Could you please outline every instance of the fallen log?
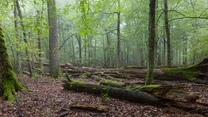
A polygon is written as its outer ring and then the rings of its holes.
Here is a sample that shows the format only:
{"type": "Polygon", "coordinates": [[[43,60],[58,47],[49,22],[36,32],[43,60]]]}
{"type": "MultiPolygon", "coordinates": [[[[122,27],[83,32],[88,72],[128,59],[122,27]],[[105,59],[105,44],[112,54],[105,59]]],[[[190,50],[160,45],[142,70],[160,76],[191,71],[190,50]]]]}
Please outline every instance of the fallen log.
{"type": "Polygon", "coordinates": [[[96,75],[91,75],[91,79],[92,78],[100,84],[103,85],[113,87],[121,88],[125,85],[123,83],[111,80],[107,80],[103,78],[96,75]]]}
{"type": "Polygon", "coordinates": [[[188,89],[189,88],[184,85],[185,84],[182,84],[178,85],[145,85],[137,86],[130,89],[133,90],[137,90],[146,92],[152,95],[161,99],[175,101],[187,103],[196,103],[196,100],[200,98],[198,93],[189,92],[188,89]]]}
{"type": "Polygon", "coordinates": [[[161,73],[156,73],[155,77],[154,78],[154,79],[161,80],[167,80],[172,81],[170,80],[178,81],[176,80],[183,81],[187,81],[191,82],[200,83],[208,84],[208,58],[205,58],[203,61],[198,64],[187,67],[181,68],[167,68],[163,69],[161,73]]]}
{"type": "Polygon", "coordinates": [[[120,99],[139,103],[144,104],[156,106],[171,106],[179,108],[189,112],[192,110],[192,113],[196,113],[206,115],[207,113],[208,105],[197,102],[195,101],[200,98],[197,94],[183,93],[187,90],[182,85],[176,86],[155,86],[155,88],[150,87],[142,88],[142,90],[128,90],[126,89],[113,87],[100,85],[90,84],[86,84],[82,82],[74,82],[64,81],[63,87],[67,90],[71,90],[77,92],[85,92],[90,94],[103,95],[120,99]]]}
{"type": "Polygon", "coordinates": [[[153,96],[145,92],[139,91],[132,91],[120,88],[106,86],[91,84],[85,84],[81,82],[72,82],[64,81],[65,83],[63,84],[64,88],[64,89],[71,90],[78,92],[86,92],[90,94],[94,94],[101,95],[106,94],[111,97],[117,98],[134,102],[136,102],[151,105],[155,105],[160,104],[161,99],[153,96]]]}

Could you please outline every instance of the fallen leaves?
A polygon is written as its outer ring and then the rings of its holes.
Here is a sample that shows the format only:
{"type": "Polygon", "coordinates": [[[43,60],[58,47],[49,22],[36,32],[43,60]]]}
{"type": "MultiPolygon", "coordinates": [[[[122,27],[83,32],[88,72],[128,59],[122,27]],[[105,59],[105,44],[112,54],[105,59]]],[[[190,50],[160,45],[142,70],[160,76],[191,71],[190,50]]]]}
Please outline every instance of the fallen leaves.
{"type": "MultiPolygon", "coordinates": [[[[199,114],[193,114],[176,108],[170,107],[159,108],[152,106],[139,104],[112,98],[109,97],[109,102],[102,101],[102,97],[91,95],[84,93],[78,93],[66,91],[63,90],[62,83],[60,80],[52,80],[48,77],[42,77],[35,79],[31,79],[27,77],[24,77],[25,82],[29,90],[25,92],[18,92],[17,96],[19,99],[20,108],[22,113],[25,117],[94,117],[124,117],[133,117],[131,116],[138,117],[176,117],[183,116],[192,117],[204,117],[199,114]],[[108,109],[108,111],[102,112],[98,112],[90,110],[80,109],[73,109],[70,107],[75,106],[75,102],[78,102],[79,106],[83,106],[85,108],[92,106],[93,108],[96,107],[95,110],[101,106],[106,106],[108,109]]],[[[19,116],[17,112],[18,110],[16,104],[11,105],[4,101],[0,97],[0,117],[17,117],[19,116]]],[[[207,93],[204,91],[207,91],[206,87],[202,86],[198,87],[199,86],[194,86],[192,90],[200,92],[203,98],[199,101],[203,102],[207,102],[207,93]]]]}

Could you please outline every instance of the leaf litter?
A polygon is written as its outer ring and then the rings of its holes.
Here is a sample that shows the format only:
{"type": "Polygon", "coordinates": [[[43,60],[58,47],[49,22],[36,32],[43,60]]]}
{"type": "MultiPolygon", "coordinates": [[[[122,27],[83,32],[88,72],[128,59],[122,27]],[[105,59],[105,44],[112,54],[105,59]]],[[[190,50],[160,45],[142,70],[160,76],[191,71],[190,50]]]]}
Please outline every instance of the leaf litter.
{"type": "MultiPolygon", "coordinates": [[[[194,114],[190,112],[187,112],[177,108],[171,107],[158,107],[147,105],[140,104],[108,97],[97,96],[89,94],[83,93],[79,93],[68,91],[63,90],[62,83],[60,79],[55,80],[49,77],[44,76],[34,79],[32,79],[25,75],[18,78],[23,85],[29,89],[24,92],[17,92],[16,97],[19,103],[19,108],[16,103],[10,104],[3,100],[0,96],[0,117],[20,117],[20,113],[25,117],[203,117],[203,115],[198,114],[194,114]],[[75,103],[92,104],[108,106],[110,110],[107,112],[100,112],[78,109],[71,109],[71,105],[75,103]],[[107,101],[103,98],[108,98],[107,101]]],[[[202,91],[194,87],[192,88],[197,91],[202,91]]],[[[202,94],[207,95],[204,91],[202,94]]]]}

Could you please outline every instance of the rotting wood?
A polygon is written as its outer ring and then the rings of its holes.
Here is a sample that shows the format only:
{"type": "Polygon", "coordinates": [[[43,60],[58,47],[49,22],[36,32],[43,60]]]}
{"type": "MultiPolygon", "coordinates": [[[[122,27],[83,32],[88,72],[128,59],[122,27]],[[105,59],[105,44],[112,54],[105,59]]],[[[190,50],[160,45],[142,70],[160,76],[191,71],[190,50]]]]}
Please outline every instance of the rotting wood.
{"type": "Polygon", "coordinates": [[[160,103],[161,99],[160,99],[145,92],[139,91],[132,91],[120,88],[113,87],[107,86],[98,85],[90,84],[86,84],[73,82],[69,82],[65,81],[64,85],[63,83],[64,89],[76,91],[74,92],[87,92],[87,93],[100,95],[107,94],[108,96],[120,99],[127,100],[134,102],[142,103],[144,104],[155,105],[160,103]]]}
{"type": "Polygon", "coordinates": [[[129,101],[134,102],[150,105],[159,106],[159,107],[163,106],[164,107],[169,106],[167,107],[171,106],[179,108],[189,112],[191,109],[192,111],[192,113],[196,113],[206,115],[207,113],[208,105],[206,104],[202,104],[196,101],[199,97],[194,94],[193,95],[188,93],[185,94],[183,93],[185,90],[183,86],[177,86],[174,88],[173,89],[174,86],[173,85],[171,90],[171,86],[163,86],[158,89],[159,90],[160,90],[163,92],[157,91],[153,92],[155,93],[149,94],[143,91],[135,91],[112,87],[99,85],[89,84],[80,83],[72,82],[71,83],[66,81],[65,82],[63,85],[65,90],[71,90],[77,92],[86,92],[90,94],[94,94],[99,95],[107,94],[107,96],[129,101]],[[168,89],[164,91],[162,91],[164,89],[168,89]],[[179,91],[176,90],[181,90],[181,92],[179,91]],[[177,97],[177,96],[179,96],[178,100],[177,97]],[[180,96],[181,94],[181,98],[180,100],[180,96]],[[165,94],[164,95],[164,96],[161,95],[165,94]],[[171,94],[172,96],[172,97],[170,96],[171,94]],[[191,100],[188,100],[190,99],[191,97],[191,100]],[[158,94],[156,93],[159,92],[158,94]],[[188,95],[188,99],[187,98],[188,95]]]}

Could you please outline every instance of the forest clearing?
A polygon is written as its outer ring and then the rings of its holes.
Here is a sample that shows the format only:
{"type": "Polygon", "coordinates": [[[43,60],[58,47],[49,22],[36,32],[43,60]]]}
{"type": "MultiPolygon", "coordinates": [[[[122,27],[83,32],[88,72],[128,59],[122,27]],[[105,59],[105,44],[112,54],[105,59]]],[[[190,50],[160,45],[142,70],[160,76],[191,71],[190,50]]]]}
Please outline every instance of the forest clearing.
{"type": "Polygon", "coordinates": [[[208,0],[98,0],[6,0],[0,3],[0,98],[0,117],[208,117],[208,21],[208,0]]]}

